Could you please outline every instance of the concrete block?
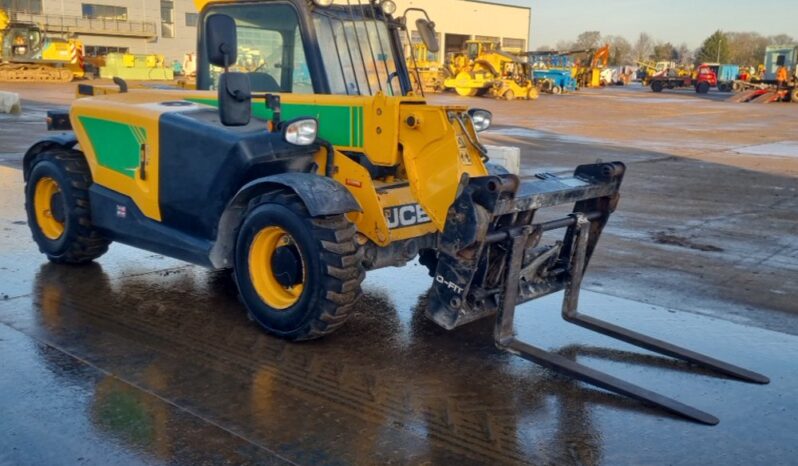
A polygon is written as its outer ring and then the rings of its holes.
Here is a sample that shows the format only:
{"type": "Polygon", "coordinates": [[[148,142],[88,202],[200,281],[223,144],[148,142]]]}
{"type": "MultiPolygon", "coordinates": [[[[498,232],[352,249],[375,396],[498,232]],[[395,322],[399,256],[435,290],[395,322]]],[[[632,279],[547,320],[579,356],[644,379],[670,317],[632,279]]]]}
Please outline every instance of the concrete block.
{"type": "Polygon", "coordinates": [[[520,175],[521,167],[521,151],[519,147],[507,146],[503,146],[485,145],[488,151],[489,162],[503,167],[508,170],[511,174],[520,175]]]}
{"type": "Polygon", "coordinates": [[[19,95],[15,93],[10,92],[0,91],[0,113],[6,113],[17,114],[21,113],[21,103],[19,95]]]}

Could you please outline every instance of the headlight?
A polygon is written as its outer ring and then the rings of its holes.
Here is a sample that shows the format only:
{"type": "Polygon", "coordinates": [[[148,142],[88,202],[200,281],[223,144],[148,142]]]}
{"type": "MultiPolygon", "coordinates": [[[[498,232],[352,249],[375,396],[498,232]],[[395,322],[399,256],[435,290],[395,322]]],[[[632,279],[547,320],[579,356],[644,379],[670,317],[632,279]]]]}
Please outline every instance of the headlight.
{"type": "Polygon", "coordinates": [[[333,0],[313,0],[313,1],[317,6],[322,7],[326,7],[330,6],[333,2],[333,0]]]}
{"type": "Polygon", "coordinates": [[[486,110],[482,109],[472,109],[468,111],[471,118],[475,131],[480,132],[487,130],[491,126],[492,120],[492,113],[486,110]]]}
{"type": "Polygon", "coordinates": [[[381,2],[381,7],[384,14],[389,15],[393,15],[396,11],[397,10],[397,6],[395,2],[391,0],[385,0],[381,2]]]}
{"type": "Polygon", "coordinates": [[[316,141],[318,128],[318,123],[316,119],[308,118],[304,118],[287,122],[284,127],[283,132],[285,141],[291,144],[302,146],[312,145],[316,141]]]}

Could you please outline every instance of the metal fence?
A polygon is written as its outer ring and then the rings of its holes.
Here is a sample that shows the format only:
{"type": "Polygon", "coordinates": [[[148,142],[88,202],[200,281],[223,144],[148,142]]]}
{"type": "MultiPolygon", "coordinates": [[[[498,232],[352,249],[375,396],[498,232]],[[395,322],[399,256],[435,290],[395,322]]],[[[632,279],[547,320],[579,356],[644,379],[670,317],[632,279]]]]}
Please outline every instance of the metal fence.
{"type": "Polygon", "coordinates": [[[14,12],[12,16],[12,20],[20,22],[34,23],[49,32],[96,34],[150,38],[157,37],[156,22],[119,20],[96,18],[92,19],[76,16],[37,14],[14,12]]]}

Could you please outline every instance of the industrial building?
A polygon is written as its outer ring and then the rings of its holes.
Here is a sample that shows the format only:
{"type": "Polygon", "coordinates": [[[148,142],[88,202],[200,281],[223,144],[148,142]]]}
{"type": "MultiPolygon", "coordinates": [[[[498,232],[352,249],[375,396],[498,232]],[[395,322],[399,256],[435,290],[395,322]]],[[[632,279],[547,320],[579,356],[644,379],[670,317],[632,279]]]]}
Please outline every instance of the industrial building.
{"type": "MultiPolygon", "coordinates": [[[[158,53],[165,56],[167,63],[182,59],[187,52],[195,52],[198,14],[192,0],[0,0],[0,7],[8,12],[12,20],[38,24],[50,35],[76,37],[84,43],[86,56],[101,56],[111,52],[128,52],[136,54],[158,53]]],[[[505,48],[520,50],[528,46],[532,9],[493,2],[472,0],[396,0],[399,13],[412,6],[426,9],[437,25],[443,52],[431,57],[438,61],[443,61],[446,53],[458,51],[467,39],[484,39],[502,43],[505,48]]]]}

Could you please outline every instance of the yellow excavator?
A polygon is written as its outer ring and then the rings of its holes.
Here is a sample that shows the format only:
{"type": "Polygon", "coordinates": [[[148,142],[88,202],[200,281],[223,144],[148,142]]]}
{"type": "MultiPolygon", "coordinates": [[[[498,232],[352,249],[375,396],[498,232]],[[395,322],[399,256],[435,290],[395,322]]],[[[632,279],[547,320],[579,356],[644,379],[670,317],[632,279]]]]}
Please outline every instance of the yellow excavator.
{"type": "Polygon", "coordinates": [[[596,50],[591,50],[591,62],[586,66],[578,66],[575,71],[576,77],[579,87],[592,88],[602,87],[601,75],[602,71],[607,68],[609,62],[610,48],[609,44],[607,44],[596,50]]]}
{"type": "Polygon", "coordinates": [[[70,82],[75,78],[84,76],[82,63],[83,45],[79,40],[47,37],[40,27],[34,24],[12,21],[6,11],[0,9],[0,82],[70,82]]]}
{"type": "Polygon", "coordinates": [[[518,58],[500,50],[498,44],[488,41],[470,40],[466,42],[464,51],[453,56],[447,68],[450,77],[444,81],[444,88],[455,90],[459,95],[472,97],[477,96],[489,95],[507,100],[524,99],[535,100],[539,95],[537,89],[529,76],[528,65],[518,58]]]}

